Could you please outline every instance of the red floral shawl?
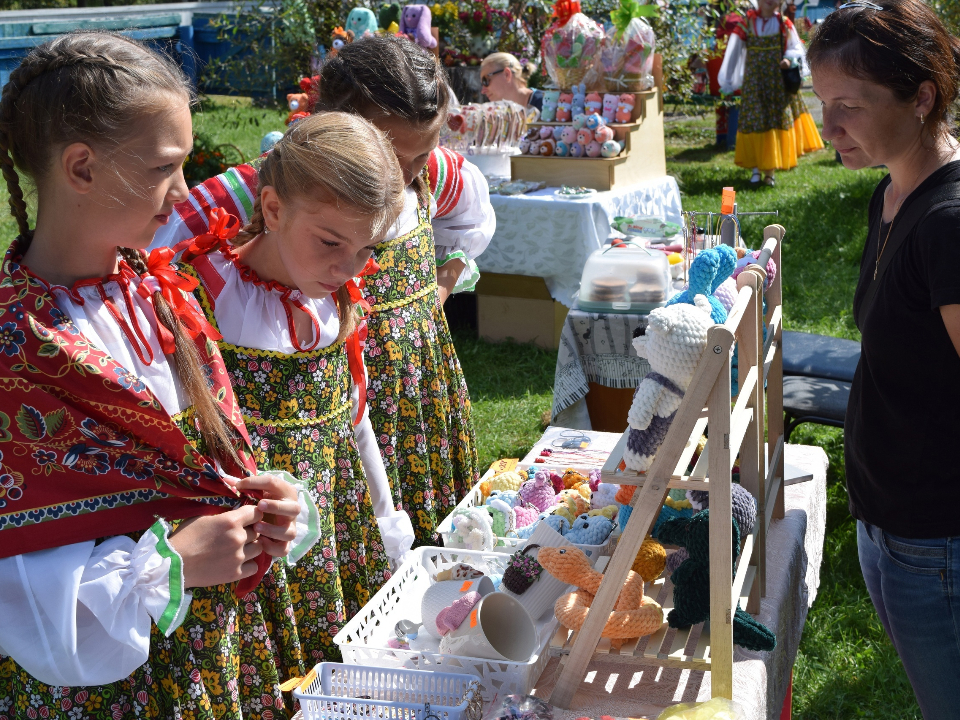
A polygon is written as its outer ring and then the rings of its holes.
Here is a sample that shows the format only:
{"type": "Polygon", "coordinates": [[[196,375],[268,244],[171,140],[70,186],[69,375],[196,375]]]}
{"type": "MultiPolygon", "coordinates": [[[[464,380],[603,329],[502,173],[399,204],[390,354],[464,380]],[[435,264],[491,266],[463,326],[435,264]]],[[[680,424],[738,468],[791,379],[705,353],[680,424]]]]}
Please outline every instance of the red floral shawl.
{"type": "MultiPolygon", "coordinates": [[[[177,519],[222,512],[245,500],[221,479],[212,460],[200,454],[140,379],[85,339],[40,282],[19,265],[19,243],[14,243],[4,256],[0,276],[0,470],[0,558],[148,528],[158,516],[177,519]]],[[[249,440],[217,348],[201,334],[195,339],[219,404],[243,441],[244,468],[224,468],[227,472],[244,475],[256,469],[248,452],[249,440]]],[[[242,583],[248,591],[258,583],[261,573],[242,583]]]]}

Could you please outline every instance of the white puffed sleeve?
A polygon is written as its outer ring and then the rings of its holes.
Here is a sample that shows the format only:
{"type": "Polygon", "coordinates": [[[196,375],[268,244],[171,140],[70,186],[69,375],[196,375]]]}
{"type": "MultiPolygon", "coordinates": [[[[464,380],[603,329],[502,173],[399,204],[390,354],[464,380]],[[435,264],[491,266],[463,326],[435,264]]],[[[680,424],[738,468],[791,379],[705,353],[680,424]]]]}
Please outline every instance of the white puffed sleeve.
{"type": "MultiPolygon", "coordinates": [[[[474,261],[487,247],[496,230],[496,216],[489,198],[488,183],[477,167],[465,159],[457,175],[462,186],[455,204],[447,213],[442,206],[432,221],[436,251],[437,266],[441,266],[452,259],[460,259],[467,265],[458,280],[453,292],[473,289],[480,276],[474,261]]],[[[439,204],[443,205],[443,194],[439,204]]]]}
{"type": "Polygon", "coordinates": [[[723,94],[732,94],[742,87],[745,69],[746,51],[745,42],[736,34],[730,34],[723,61],[718,74],[718,83],[723,94]]]}
{"type": "MultiPolygon", "coordinates": [[[[395,507],[389,481],[369,415],[366,407],[361,421],[354,427],[354,433],[360,458],[363,466],[374,511],[388,557],[398,566],[406,560],[413,544],[414,534],[412,523],[406,512],[395,507]]],[[[354,385],[352,398],[353,404],[351,418],[356,416],[359,393],[354,385]]]]}
{"type": "Polygon", "coordinates": [[[811,74],[805,58],[805,49],[795,27],[790,27],[786,34],[786,48],[784,53],[784,57],[800,64],[801,69],[801,73],[805,78],[811,74]]]}
{"type": "Polygon", "coordinates": [[[62,686],[92,686],[123,680],[148,659],[152,622],[168,636],[183,622],[193,596],[184,588],[181,557],[168,542],[169,525],[160,519],[137,543],[125,536],[112,537],[98,545],[90,541],[0,559],[0,653],[10,656],[34,677],[47,684],[62,686]]]}

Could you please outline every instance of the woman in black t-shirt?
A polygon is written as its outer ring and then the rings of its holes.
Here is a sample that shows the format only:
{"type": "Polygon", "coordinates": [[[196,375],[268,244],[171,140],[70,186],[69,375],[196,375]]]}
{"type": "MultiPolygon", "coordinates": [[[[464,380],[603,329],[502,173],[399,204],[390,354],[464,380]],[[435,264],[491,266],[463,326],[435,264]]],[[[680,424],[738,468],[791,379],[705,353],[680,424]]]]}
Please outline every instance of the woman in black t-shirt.
{"type": "Polygon", "coordinates": [[[960,44],[921,0],[862,0],[843,4],[818,27],[807,52],[815,90],[823,105],[823,138],[833,144],[847,169],[886,165],[890,174],[879,184],[869,208],[869,226],[854,303],[854,316],[862,336],[862,353],[851,390],[845,425],[845,460],[850,511],[856,519],[861,570],[875,608],[904,665],[925,719],[956,718],[960,712],[960,503],[960,466],[950,458],[960,433],[960,149],[949,131],[948,109],[958,95],[960,44]]]}

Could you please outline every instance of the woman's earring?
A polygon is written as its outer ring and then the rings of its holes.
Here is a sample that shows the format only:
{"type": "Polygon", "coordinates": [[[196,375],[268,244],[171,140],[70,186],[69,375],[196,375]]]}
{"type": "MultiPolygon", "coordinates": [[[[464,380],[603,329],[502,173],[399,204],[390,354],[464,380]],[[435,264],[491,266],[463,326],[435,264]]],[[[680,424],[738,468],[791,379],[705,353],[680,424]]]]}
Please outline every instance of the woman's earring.
{"type": "Polygon", "coordinates": [[[920,120],[921,124],[924,124],[924,117],[922,113],[920,115],[920,120]]]}

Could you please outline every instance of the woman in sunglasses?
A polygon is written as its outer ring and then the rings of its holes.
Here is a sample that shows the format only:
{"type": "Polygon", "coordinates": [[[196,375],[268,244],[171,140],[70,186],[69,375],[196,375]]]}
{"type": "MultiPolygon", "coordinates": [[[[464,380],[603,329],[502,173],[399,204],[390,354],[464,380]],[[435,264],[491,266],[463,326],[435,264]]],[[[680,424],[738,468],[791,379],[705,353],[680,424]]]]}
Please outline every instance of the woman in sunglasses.
{"type": "Polygon", "coordinates": [[[481,92],[489,101],[510,100],[526,108],[531,107],[542,110],[543,91],[527,87],[528,80],[537,70],[537,65],[529,61],[523,65],[513,54],[498,51],[486,57],[481,64],[481,92]]]}

